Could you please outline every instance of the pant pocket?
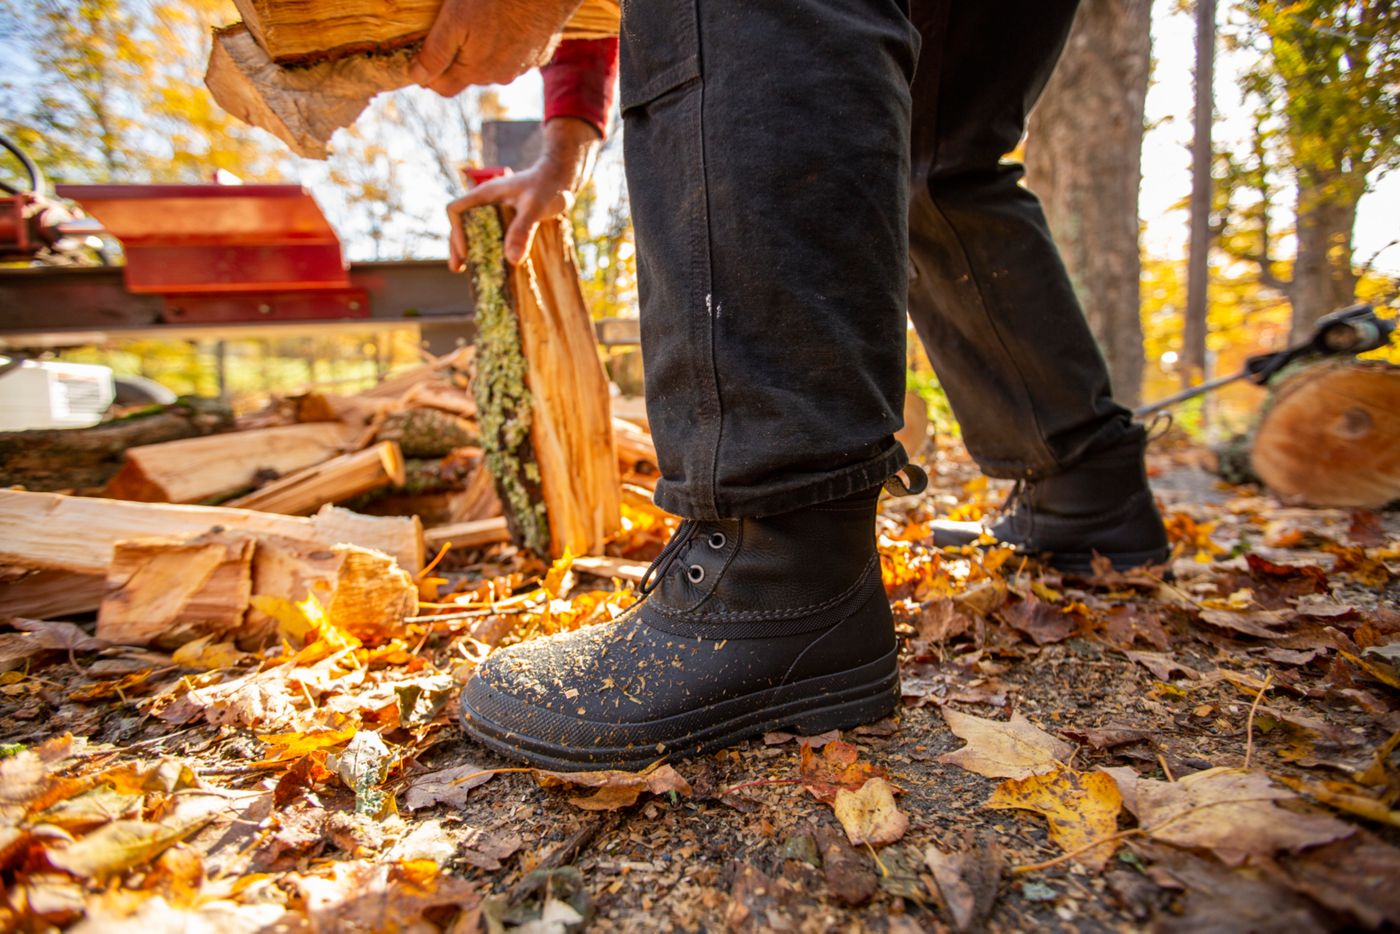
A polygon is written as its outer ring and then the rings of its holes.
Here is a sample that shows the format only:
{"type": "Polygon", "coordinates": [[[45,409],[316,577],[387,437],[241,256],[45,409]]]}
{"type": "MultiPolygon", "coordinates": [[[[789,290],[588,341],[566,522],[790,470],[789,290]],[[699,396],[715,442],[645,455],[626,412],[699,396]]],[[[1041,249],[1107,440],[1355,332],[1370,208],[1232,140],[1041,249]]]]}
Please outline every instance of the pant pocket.
{"type": "Polygon", "coordinates": [[[698,20],[696,0],[623,0],[620,35],[620,105],[623,112],[646,104],[668,93],[698,80],[701,74],[698,20]]]}

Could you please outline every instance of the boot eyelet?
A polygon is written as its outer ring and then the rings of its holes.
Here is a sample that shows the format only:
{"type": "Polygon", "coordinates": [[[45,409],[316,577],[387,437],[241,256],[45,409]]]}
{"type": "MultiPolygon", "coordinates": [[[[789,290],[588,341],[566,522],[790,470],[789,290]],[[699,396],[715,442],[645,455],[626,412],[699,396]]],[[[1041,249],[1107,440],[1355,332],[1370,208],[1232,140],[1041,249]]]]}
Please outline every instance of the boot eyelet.
{"type": "Polygon", "coordinates": [[[723,532],[716,532],[711,533],[708,539],[708,544],[712,549],[717,550],[723,549],[727,543],[727,538],[723,532]]]}
{"type": "Polygon", "coordinates": [[[687,578],[693,584],[699,584],[705,579],[705,569],[701,566],[697,564],[689,566],[687,570],[687,578]]]}

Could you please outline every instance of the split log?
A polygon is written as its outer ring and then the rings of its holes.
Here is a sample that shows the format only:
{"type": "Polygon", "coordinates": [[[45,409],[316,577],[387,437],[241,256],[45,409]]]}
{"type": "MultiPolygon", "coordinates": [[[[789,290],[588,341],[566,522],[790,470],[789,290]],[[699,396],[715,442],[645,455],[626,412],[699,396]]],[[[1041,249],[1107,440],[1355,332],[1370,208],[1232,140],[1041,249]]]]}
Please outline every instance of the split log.
{"type": "Polygon", "coordinates": [[[612,421],[613,435],[620,470],[623,481],[654,490],[660,475],[657,455],[652,437],[648,432],[629,421],[615,417],[612,421]]]}
{"type": "Polygon", "coordinates": [[[293,515],[309,515],[326,504],[339,502],[369,491],[391,485],[402,485],[406,478],[403,454],[395,441],[385,441],[365,450],[339,456],[325,462],[288,475],[263,487],[252,493],[228,502],[225,506],[293,515]]]}
{"type": "MultiPolygon", "coordinates": [[[[379,551],[342,544],[329,547],[322,544],[272,536],[259,540],[253,559],[252,594],[281,598],[296,603],[313,596],[332,622],[364,641],[379,641],[399,633],[401,621],[417,611],[418,588],[412,576],[397,565],[393,558],[379,551]]],[[[240,646],[251,648],[265,644],[276,634],[277,620],[259,607],[255,599],[239,641],[240,646]]]]}
{"type": "Polygon", "coordinates": [[[96,611],[100,607],[106,590],[105,577],[99,574],[82,574],[63,571],[23,571],[16,568],[14,576],[7,576],[0,584],[0,617],[19,617],[37,619],[51,619],[96,611]]]}
{"type": "MultiPolygon", "coordinates": [[[[283,140],[298,156],[326,159],[328,142],[336,129],[351,126],[376,94],[410,85],[409,67],[440,6],[439,0],[302,0],[236,0],[246,23],[216,30],[205,82],[217,103],[232,115],[283,140]]],[[[565,38],[598,38],[617,35],[620,16],[617,0],[586,0],[563,30],[565,38]]],[[[488,28],[505,28],[505,24],[493,24],[488,28]]]]}
{"type": "Polygon", "coordinates": [[[106,575],[117,542],[136,538],[199,535],[215,528],[244,531],[256,536],[277,535],[299,540],[351,544],[377,549],[394,557],[402,567],[414,574],[423,566],[423,532],[417,517],[370,517],[336,507],[324,507],[315,517],[305,518],[229,508],[140,503],[46,493],[0,490],[0,560],[0,564],[35,569],[106,575]]]}
{"type": "MultiPolygon", "coordinates": [[[[294,64],[396,48],[422,41],[442,4],[442,0],[306,0],[234,0],[241,17],[259,45],[279,64],[294,64]]],[[[585,0],[564,29],[563,38],[603,38],[617,35],[620,15],[618,0],[585,0]]],[[[490,24],[490,28],[502,28],[504,24],[490,24]]]]}
{"type": "Polygon", "coordinates": [[[406,458],[444,458],[459,448],[472,447],[478,444],[477,433],[472,425],[463,418],[435,408],[412,408],[389,414],[380,427],[375,437],[377,441],[397,442],[406,458]]]}
{"type": "Polygon", "coordinates": [[[374,491],[345,504],[358,512],[373,515],[417,515],[427,527],[502,516],[502,510],[491,475],[482,463],[481,450],[477,449],[458,449],[451,458],[435,461],[406,461],[408,478],[401,488],[374,491]],[[458,456],[467,451],[476,452],[468,460],[462,461],[458,456]]]}
{"type": "Polygon", "coordinates": [[[352,125],[376,94],[410,85],[409,69],[415,53],[410,48],[380,55],[358,55],[296,68],[285,68],[273,62],[244,26],[238,25],[215,31],[205,82],[215,101],[232,116],[274,134],[298,156],[324,160],[328,155],[327,143],[336,130],[352,125]]]}
{"type": "Polygon", "coordinates": [[[1383,362],[1333,361],[1304,366],[1275,382],[1269,404],[1254,433],[1250,460],[1256,474],[1271,490],[1285,500],[1314,506],[1380,509],[1400,499],[1400,368],[1383,362]]]}
{"type": "Polygon", "coordinates": [[[192,538],[146,538],[117,542],[106,581],[107,592],[98,615],[96,637],[118,644],[151,645],[172,650],[197,637],[209,635],[221,642],[240,633],[252,590],[252,560],[255,542],[250,535],[220,531],[192,538]]]}
{"type": "Polygon", "coordinates": [[[85,492],[99,490],[121,469],[124,452],[129,448],[230,431],[235,425],[228,405],[215,400],[187,399],[169,406],[149,409],[85,429],[47,429],[0,433],[0,486],[20,485],[32,491],[53,492],[72,490],[85,492]]]}
{"type": "Polygon", "coordinates": [[[111,498],[148,502],[195,503],[248,489],[263,480],[301,470],[335,457],[355,441],[357,429],[336,422],[280,426],[129,448],[123,469],[112,479],[104,493],[111,498]]]}
{"type": "Polygon", "coordinates": [[[425,545],[435,551],[450,543],[455,548],[470,549],[511,541],[511,534],[504,516],[486,519],[443,525],[424,529],[425,545]]]}
{"type": "Polygon", "coordinates": [[[545,220],[537,231],[529,257],[518,266],[508,268],[503,259],[501,216],[495,207],[469,211],[465,221],[476,300],[476,363],[472,391],[477,405],[482,447],[515,541],[540,554],[598,554],[620,523],[619,486],[607,385],[564,224],[558,217],[545,220]]]}

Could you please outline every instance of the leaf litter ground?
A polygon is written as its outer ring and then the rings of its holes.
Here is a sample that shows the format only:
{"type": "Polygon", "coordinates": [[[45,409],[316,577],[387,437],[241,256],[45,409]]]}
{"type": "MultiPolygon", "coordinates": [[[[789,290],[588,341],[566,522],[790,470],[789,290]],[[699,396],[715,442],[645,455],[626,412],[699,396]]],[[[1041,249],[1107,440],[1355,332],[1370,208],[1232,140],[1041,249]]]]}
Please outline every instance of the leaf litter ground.
{"type": "MultiPolygon", "coordinates": [[[[826,737],[770,736],[703,759],[659,764],[644,774],[559,775],[519,768],[462,738],[450,715],[458,685],[493,646],[614,618],[635,599],[629,586],[541,565],[510,549],[447,557],[422,582],[426,619],[384,644],[360,645],[315,606],[277,607],[284,643],[261,654],[198,643],[171,655],[95,643],[85,626],[18,620],[0,639],[0,862],[3,929],[286,931],[1026,930],[1377,929],[1400,925],[1400,659],[1400,522],[1394,514],[1288,509],[1250,489],[1217,489],[1184,447],[1153,455],[1153,472],[1178,552],[1171,567],[1073,580],[993,545],[941,553],[928,546],[925,523],[936,515],[975,520],[1000,498],[955,451],[938,455],[939,490],[920,501],[887,502],[880,526],[884,576],[905,644],[902,709],[888,721],[826,737]]],[[[643,562],[670,534],[660,516],[631,510],[615,553],[643,562]]]]}

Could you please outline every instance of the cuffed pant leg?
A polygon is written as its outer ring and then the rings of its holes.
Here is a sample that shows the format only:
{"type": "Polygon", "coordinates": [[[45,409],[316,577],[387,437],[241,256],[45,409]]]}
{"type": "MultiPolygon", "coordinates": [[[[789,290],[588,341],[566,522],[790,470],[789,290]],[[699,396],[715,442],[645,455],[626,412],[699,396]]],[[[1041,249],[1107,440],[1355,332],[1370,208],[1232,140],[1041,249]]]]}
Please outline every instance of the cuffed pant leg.
{"type": "Polygon", "coordinates": [[[1036,196],[1021,186],[1022,167],[1001,160],[1020,140],[1028,116],[1063,49],[1078,4],[1072,0],[1014,0],[1008,3],[972,3],[955,0],[913,0],[911,14],[924,40],[913,90],[910,314],[959,421],[968,450],[987,474],[998,477],[1031,477],[1057,472],[1092,450],[1120,439],[1130,423],[1130,413],[1113,402],[1106,365],[1091,333],[1036,196]]]}
{"type": "Polygon", "coordinates": [[[848,0],[792,0],[782,3],[748,3],[741,0],[629,0],[623,7],[621,75],[627,173],[636,235],[648,412],[662,471],[656,502],[683,516],[711,519],[775,513],[835,498],[878,484],[904,464],[906,455],[891,435],[901,426],[908,261],[909,88],[918,42],[901,3],[848,0]]]}

